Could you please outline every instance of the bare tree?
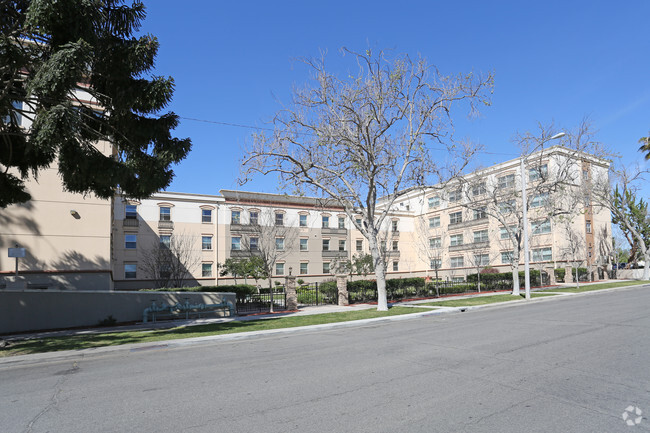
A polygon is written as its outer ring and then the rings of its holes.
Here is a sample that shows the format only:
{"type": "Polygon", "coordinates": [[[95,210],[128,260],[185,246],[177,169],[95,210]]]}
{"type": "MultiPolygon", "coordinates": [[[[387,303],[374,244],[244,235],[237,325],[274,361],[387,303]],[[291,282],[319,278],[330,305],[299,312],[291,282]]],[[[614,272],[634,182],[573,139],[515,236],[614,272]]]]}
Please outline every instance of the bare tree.
{"type": "Polygon", "coordinates": [[[610,172],[610,179],[600,179],[594,195],[595,200],[598,205],[611,210],[614,223],[618,225],[632,247],[631,256],[634,248],[637,248],[645,263],[642,279],[646,280],[650,279],[650,220],[648,216],[648,204],[641,198],[637,198],[648,171],[635,167],[618,169],[613,168],[610,172]]]}
{"type": "Polygon", "coordinates": [[[445,250],[443,246],[447,237],[447,232],[441,228],[440,224],[436,225],[423,215],[419,215],[415,220],[415,245],[419,258],[425,262],[426,268],[434,271],[436,283],[435,286],[436,294],[439,298],[439,286],[437,283],[440,279],[439,275],[439,271],[442,267],[442,258],[445,250]]]}
{"type": "Polygon", "coordinates": [[[141,251],[140,265],[148,277],[153,280],[156,287],[183,287],[186,280],[190,279],[192,274],[199,266],[201,262],[201,256],[197,253],[198,249],[196,237],[183,233],[170,235],[153,241],[150,247],[141,251]]]}
{"type": "Polygon", "coordinates": [[[583,209],[585,191],[581,176],[580,163],[584,158],[605,157],[605,152],[598,143],[593,140],[593,133],[588,122],[584,120],[575,131],[563,135],[559,145],[548,147],[548,143],[557,143],[554,139],[560,136],[553,126],[539,125],[537,134],[527,133],[518,135],[516,141],[522,152],[522,160],[526,162],[524,172],[516,168],[510,173],[495,174],[489,169],[482,170],[466,176],[459,185],[452,186],[462,189],[465,194],[464,207],[496,220],[501,230],[508,234],[504,238],[512,252],[511,264],[513,283],[513,294],[519,295],[519,268],[524,246],[524,222],[523,213],[524,205],[529,213],[529,220],[544,218],[551,220],[559,216],[570,215],[583,209]],[[527,194],[523,199],[521,194],[522,176],[526,176],[527,194]]]}
{"type": "Polygon", "coordinates": [[[597,262],[601,267],[603,275],[607,275],[608,269],[608,265],[610,264],[614,254],[613,236],[610,229],[611,225],[604,225],[596,230],[596,245],[598,253],[597,262]]]}
{"type": "MultiPolygon", "coordinates": [[[[480,239],[474,239],[473,242],[468,245],[467,252],[468,264],[474,268],[477,274],[478,292],[481,292],[481,270],[489,266],[495,258],[491,255],[491,251],[489,241],[485,240],[481,237],[480,239]]],[[[488,236],[487,239],[492,238],[492,236],[488,236]]]]}
{"type": "Polygon", "coordinates": [[[263,208],[260,212],[257,221],[251,224],[249,230],[241,238],[241,242],[242,250],[250,255],[259,259],[258,267],[263,271],[258,274],[268,276],[269,288],[271,299],[271,312],[273,312],[273,282],[271,277],[275,272],[276,263],[277,263],[297,250],[296,244],[298,231],[291,223],[284,218],[278,219],[272,209],[268,208],[263,208]]]}
{"type": "Polygon", "coordinates": [[[564,237],[565,237],[564,242],[565,246],[561,252],[563,259],[575,269],[575,277],[576,287],[579,287],[579,268],[582,263],[584,263],[586,256],[586,246],[584,237],[579,234],[572,226],[573,223],[571,219],[563,219],[564,237]]]}
{"type": "Polygon", "coordinates": [[[492,75],[467,74],[454,77],[442,75],[424,59],[400,55],[391,60],[384,51],[357,53],[344,49],[342,53],[354,59],[356,71],[346,72],[343,80],[330,72],[323,59],[302,59],[313,73],[313,85],[294,90],[292,105],[279,111],[273,119],[275,129],[272,134],[258,134],[243,160],[243,182],[251,175],[278,173],[282,186],[297,192],[321,196],[340,206],[367,240],[373,260],[378,290],[378,310],[387,310],[385,275],[386,267],[380,251],[379,234],[395,201],[414,189],[450,178],[461,170],[476,150],[475,146],[461,145],[453,140],[450,115],[452,107],[463,100],[474,114],[477,103],[488,103],[493,81],[492,75]],[[449,152],[447,157],[436,160],[431,152],[435,149],[438,155],[449,152]]]}

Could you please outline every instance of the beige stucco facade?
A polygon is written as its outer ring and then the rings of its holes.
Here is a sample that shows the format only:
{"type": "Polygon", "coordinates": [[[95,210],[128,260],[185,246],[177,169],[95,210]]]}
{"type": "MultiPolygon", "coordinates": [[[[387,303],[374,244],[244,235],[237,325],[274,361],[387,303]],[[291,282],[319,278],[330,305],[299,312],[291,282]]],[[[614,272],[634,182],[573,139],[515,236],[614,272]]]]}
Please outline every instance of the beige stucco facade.
{"type": "MultiPolygon", "coordinates": [[[[41,171],[37,179],[27,181],[27,188],[33,199],[29,202],[0,209],[0,287],[34,288],[43,289],[111,290],[113,286],[111,271],[111,246],[112,200],[102,200],[90,194],[86,196],[63,191],[56,165],[41,171]],[[19,275],[17,282],[14,276],[15,259],[8,257],[8,249],[16,247],[25,248],[25,257],[19,259],[19,275]]],[[[102,152],[110,153],[110,145],[104,141],[96,145],[102,152]]]]}
{"type": "MultiPolygon", "coordinates": [[[[20,262],[21,282],[33,287],[87,290],[133,289],[157,286],[158,281],[152,270],[151,253],[162,244],[174,246],[174,242],[180,242],[185,255],[183,285],[222,285],[236,282],[232,275],[219,275],[219,265],[227,260],[260,255],[263,242],[270,242],[277,249],[272,269],[272,281],[281,281],[290,273],[308,282],[334,278],[334,264],[368,252],[368,243],[341,208],[326,200],[275,194],[222,190],[219,195],[162,192],[137,202],[117,195],[112,201],[62,192],[56,169],[51,168],[28,186],[35,199],[26,204],[11,206],[0,212],[0,288],[13,284],[14,259],[7,258],[7,249],[17,244],[27,249],[27,257],[20,262]]],[[[469,174],[462,182],[418,190],[402,196],[392,204],[382,230],[388,278],[424,276],[461,280],[487,265],[505,272],[511,269],[507,254],[514,249],[508,236],[504,236],[504,224],[490,214],[477,212],[477,207],[489,202],[490,186],[504,182],[504,188],[494,188],[495,194],[516,194],[521,185],[520,160],[512,160],[469,174]],[[484,179],[486,188],[473,191],[472,181],[484,179]]],[[[567,210],[547,219],[545,207],[532,205],[529,210],[531,269],[549,270],[567,266],[567,225],[584,241],[582,267],[606,266],[611,248],[611,218],[608,209],[593,206],[589,197],[592,179],[607,176],[608,163],[588,155],[568,155],[560,150],[546,152],[535,164],[544,164],[550,173],[560,166],[575,172],[572,183],[548,199],[566,200],[567,210]],[[577,202],[566,198],[582,195],[577,202]]],[[[535,191],[536,180],[530,177],[529,195],[535,191]]]]}

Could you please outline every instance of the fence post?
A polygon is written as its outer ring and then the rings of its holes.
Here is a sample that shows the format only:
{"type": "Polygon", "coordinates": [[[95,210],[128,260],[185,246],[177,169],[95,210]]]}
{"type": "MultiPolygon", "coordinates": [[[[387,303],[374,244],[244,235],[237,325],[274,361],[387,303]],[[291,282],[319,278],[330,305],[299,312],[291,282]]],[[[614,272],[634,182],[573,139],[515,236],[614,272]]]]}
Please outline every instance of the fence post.
{"type": "Polygon", "coordinates": [[[571,266],[566,266],[565,269],[565,275],[564,282],[567,283],[573,283],[573,271],[571,266]]]}
{"type": "Polygon", "coordinates": [[[336,277],[338,293],[338,305],[345,306],[349,305],[349,296],[347,288],[347,275],[337,275],[336,277]]]}
{"type": "Polygon", "coordinates": [[[545,270],[549,277],[549,285],[556,285],[556,281],[554,269],[555,268],[549,267],[548,266],[545,270]]]}
{"type": "Polygon", "coordinates": [[[296,288],[296,277],[291,275],[285,277],[285,283],[286,309],[290,311],[294,311],[298,309],[297,295],[296,288]]]}

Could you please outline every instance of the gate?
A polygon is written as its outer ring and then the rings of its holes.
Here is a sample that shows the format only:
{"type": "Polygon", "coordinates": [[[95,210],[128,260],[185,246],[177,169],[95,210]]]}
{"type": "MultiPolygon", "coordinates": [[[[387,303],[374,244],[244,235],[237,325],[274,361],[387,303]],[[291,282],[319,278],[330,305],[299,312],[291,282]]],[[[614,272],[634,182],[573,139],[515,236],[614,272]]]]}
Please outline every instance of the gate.
{"type": "Polygon", "coordinates": [[[305,306],[331,304],[338,304],[338,290],[335,286],[333,290],[329,284],[323,285],[316,283],[304,284],[300,285],[296,288],[298,304],[305,306]]]}
{"type": "MultiPolygon", "coordinates": [[[[270,312],[271,300],[271,295],[266,288],[266,292],[262,292],[258,294],[246,294],[240,297],[238,295],[236,307],[238,315],[243,315],[259,313],[270,312]]],[[[286,310],[286,294],[283,287],[279,290],[274,288],[273,297],[273,311],[286,310]]]]}

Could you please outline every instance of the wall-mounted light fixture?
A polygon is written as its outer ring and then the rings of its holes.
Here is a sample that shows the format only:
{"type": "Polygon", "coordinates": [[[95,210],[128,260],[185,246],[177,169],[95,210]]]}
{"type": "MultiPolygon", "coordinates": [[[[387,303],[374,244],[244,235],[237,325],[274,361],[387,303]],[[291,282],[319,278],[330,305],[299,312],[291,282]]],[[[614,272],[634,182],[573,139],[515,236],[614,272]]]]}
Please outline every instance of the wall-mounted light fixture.
{"type": "Polygon", "coordinates": [[[80,219],[80,215],[76,210],[72,209],[71,211],[70,209],[70,214],[76,219],[80,219]]]}

